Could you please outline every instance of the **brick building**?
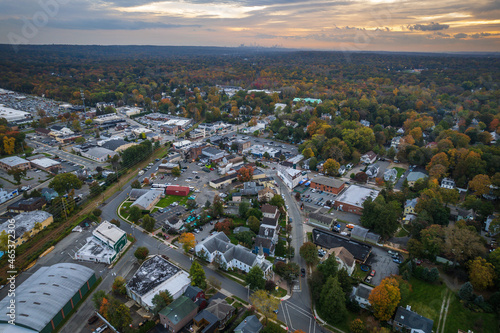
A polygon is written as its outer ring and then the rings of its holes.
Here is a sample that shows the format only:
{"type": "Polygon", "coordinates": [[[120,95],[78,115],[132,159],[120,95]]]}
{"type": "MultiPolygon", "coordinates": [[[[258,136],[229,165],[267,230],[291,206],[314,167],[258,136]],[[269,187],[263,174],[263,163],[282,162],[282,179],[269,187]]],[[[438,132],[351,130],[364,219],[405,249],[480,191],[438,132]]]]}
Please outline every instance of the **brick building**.
{"type": "Polygon", "coordinates": [[[323,191],[335,194],[339,194],[344,188],[345,185],[344,182],[338,179],[328,177],[321,176],[314,178],[311,182],[310,187],[314,189],[323,191]]]}

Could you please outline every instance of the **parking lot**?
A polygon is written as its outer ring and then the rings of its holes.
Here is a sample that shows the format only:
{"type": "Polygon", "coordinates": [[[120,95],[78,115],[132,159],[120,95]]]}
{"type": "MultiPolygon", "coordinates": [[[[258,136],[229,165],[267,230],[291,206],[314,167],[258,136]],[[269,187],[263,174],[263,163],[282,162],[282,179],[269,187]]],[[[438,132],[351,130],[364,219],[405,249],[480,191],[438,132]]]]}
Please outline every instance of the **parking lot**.
{"type": "MultiPolygon", "coordinates": [[[[394,262],[392,257],[386,250],[377,247],[373,247],[371,253],[366,262],[366,263],[370,268],[371,270],[375,270],[375,274],[372,279],[371,284],[375,285],[375,286],[379,285],[382,280],[386,277],[394,274],[395,275],[399,274],[399,268],[398,264],[394,262]]],[[[402,259],[401,255],[399,258],[402,259]]]]}
{"type": "MultiPolygon", "coordinates": [[[[301,195],[301,200],[304,204],[305,205],[316,207],[322,207],[329,201],[333,201],[336,199],[337,195],[331,193],[319,191],[309,188],[301,195]],[[321,204],[316,204],[319,202],[321,204]]],[[[331,203],[330,206],[331,208],[333,203],[331,203]]]]}
{"type": "Polygon", "coordinates": [[[165,207],[162,212],[159,210],[154,213],[150,215],[156,220],[155,229],[157,229],[163,227],[166,220],[170,220],[175,221],[187,212],[185,207],[183,206],[174,206],[176,207],[168,206],[170,207],[165,207]]]}

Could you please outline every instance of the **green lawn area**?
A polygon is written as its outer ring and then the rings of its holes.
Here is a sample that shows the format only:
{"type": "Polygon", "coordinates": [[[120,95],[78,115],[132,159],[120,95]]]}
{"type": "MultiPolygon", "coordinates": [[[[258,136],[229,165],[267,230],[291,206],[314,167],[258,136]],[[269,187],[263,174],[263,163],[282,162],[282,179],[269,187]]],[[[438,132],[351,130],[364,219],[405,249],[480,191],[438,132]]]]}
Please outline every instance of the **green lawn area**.
{"type": "Polygon", "coordinates": [[[405,237],[409,235],[409,232],[402,228],[399,228],[396,234],[395,233],[395,237],[405,237]]]}
{"type": "Polygon", "coordinates": [[[461,304],[460,301],[456,295],[452,295],[448,311],[448,314],[445,327],[445,332],[458,332],[459,329],[466,331],[470,330],[476,333],[494,333],[499,332],[498,325],[498,320],[495,314],[481,313],[475,313],[470,311],[461,304]]]}
{"type": "Polygon", "coordinates": [[[189,196],[184,197],[182,196],[169,195],[164,198],[160,199],[160,200],[156,205],[157,207],[161,207],[163,208],[168,206],[174,202],[179,202],[179,205],[183,205],[186,203],[189,196]]]}
{"type": "Polygon", "coordinates": [[[357,263],[356,262],[355,269],[353,272],[352,277],[356,279],[357,278],[361,281],[365,279],[368,273],[361,270],[360,265],[357,263]]]}
{"type": "Polygon", "coordinates": [[[246,226],[246,221],[244,219],[237,217],[238,218],[234,218],[233,221],[235,227],[244,226],[246,226]]]}
{"type": "Polygon", "coordinates": [[[403,175],[406,170],[406,169],[398,167],[394,167],[393,170],[394,168],[397,172],[397,178],[399,178],[403,175]]]}
{"type": "MultiPolygon", "coordinates": [[[[445,284],[440,285],[436,284],[430,284],[414,278],[409,281],[412,287],[412,291],[408,299],[408,304],[411,305],[412,310],[423,316],[433,320],[434,322],[434,330],[436,330],[438,324],[440,311],[444,297],[450,292],[445,284]]],[[[446,332],[451,332],[447,327],[446,332]]]]}

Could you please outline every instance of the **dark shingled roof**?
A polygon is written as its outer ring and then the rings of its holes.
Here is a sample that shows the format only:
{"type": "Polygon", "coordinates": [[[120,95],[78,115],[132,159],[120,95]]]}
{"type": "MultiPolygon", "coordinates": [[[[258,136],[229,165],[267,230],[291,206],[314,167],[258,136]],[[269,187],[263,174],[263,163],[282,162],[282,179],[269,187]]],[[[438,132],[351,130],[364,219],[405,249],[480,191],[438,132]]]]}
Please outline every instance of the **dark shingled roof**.
{"type": "Polygon", "coordinates": [[[313,239],[314,243],[320,246],[328,249],[338,247],[343,247],[347,249],[354,257],[357,261],[365,262],[371,252],[372,247],[366,244],[349,239],[343,237],[336,234],[318,229],[314,228],[313,231],[313,239]]]}
{"type": "Polygon", "coordinates": [[[420,330],[425,333],[431,333],[433,326],[433,320],[429,319],[418,314],[412,311],[402,307],[398,307],[394,320],[394,322],[398,322],[411,329],[416,329],[420,330]]]}

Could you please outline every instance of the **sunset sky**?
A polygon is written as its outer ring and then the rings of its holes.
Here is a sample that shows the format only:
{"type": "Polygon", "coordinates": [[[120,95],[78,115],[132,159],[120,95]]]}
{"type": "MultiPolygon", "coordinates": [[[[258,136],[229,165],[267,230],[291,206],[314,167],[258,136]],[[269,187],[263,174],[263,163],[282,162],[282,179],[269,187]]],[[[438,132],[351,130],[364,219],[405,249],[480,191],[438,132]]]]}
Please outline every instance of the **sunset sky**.
{"type": "Polygon", "coordinates": [[[0,0],[0,43],[15,44],[83,44],[121,45],[132,44],[215,46],[274,46],[328,50],[368,51],[372,50],[401,51],[459,52],[464,51],[500,51],[500,1],[412,0],[395,1],[387,0],[340,0],[336,1],[318,0],[305,1],[295,0],[224,0],[220,1],[194,0],[151,1],[146,0],[0,0]]]}

